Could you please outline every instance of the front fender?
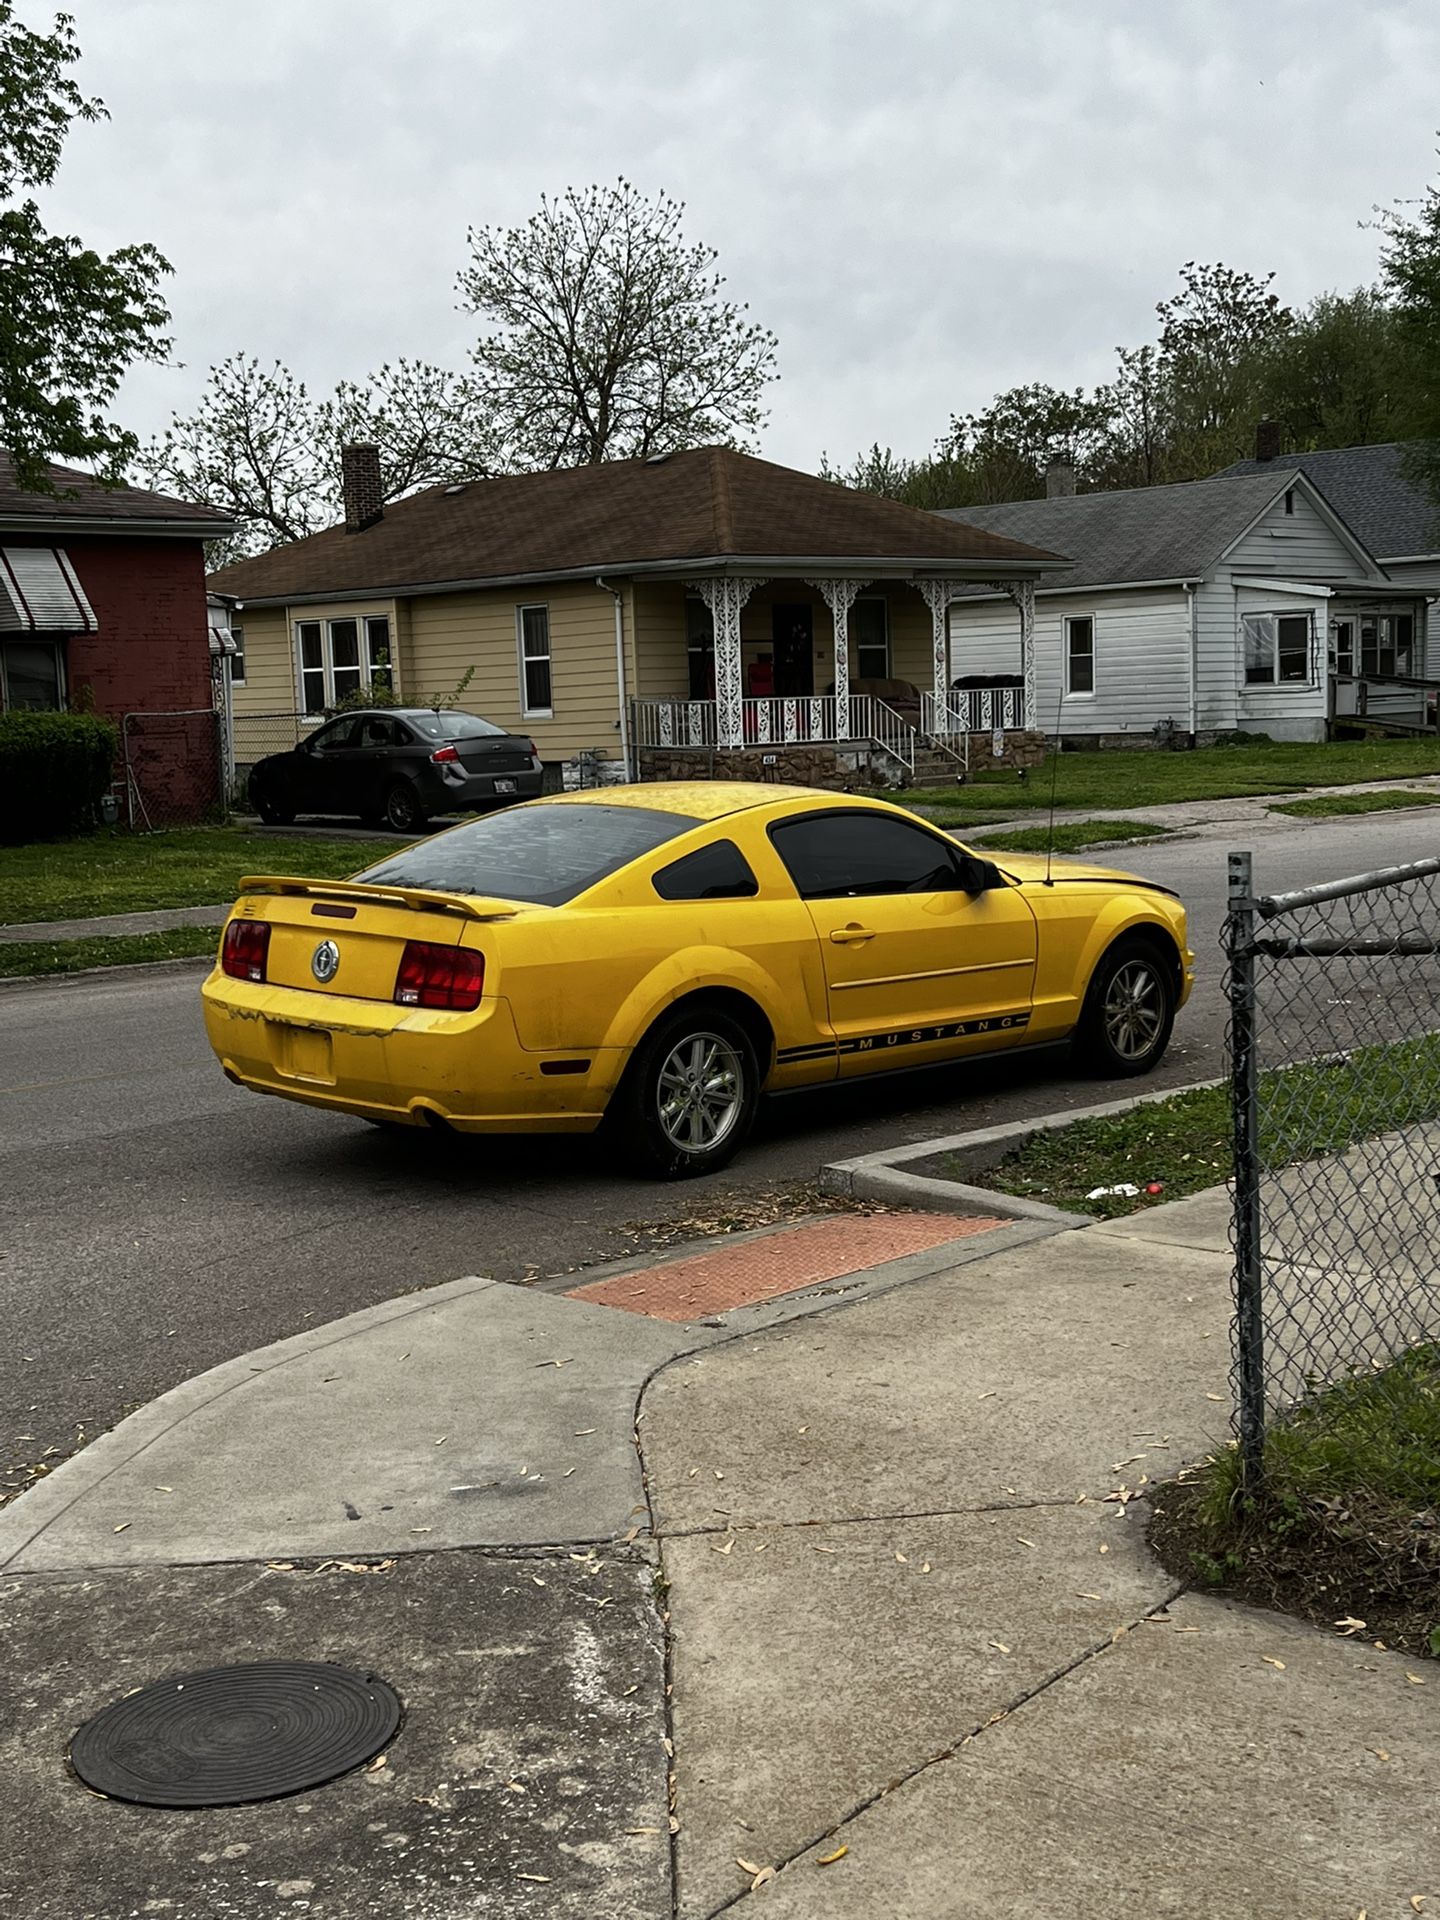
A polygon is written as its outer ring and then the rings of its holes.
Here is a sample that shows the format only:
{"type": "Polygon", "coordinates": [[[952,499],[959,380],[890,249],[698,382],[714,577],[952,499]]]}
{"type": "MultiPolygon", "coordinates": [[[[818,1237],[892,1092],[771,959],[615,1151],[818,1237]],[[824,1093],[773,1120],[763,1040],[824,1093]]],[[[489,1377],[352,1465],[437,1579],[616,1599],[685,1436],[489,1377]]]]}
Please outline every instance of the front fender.
{"type": "Polygon", "coordinates": [[[1103,955],[1116,940],[1127,934],[1146,932],[1153,934],[1166,948],[1177,955],[1178,985],[1183,998],[1186,950],[1183,915],[1175,920],[1132,896],[1111,901],[1093,921],[1077,964],[1077,990],[1081,1000],[1103,955]]]}

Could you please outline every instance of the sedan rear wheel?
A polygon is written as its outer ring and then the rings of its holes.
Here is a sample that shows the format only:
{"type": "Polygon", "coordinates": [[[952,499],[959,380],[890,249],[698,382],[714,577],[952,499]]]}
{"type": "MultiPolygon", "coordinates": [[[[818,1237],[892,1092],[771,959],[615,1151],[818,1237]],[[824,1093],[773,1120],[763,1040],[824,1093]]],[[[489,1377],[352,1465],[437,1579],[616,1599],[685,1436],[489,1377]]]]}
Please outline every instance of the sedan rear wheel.
{"type": "Polygon", "coordinates": [[[418,833],[423,829],[426,819],[419,797],[414,787],[407,780],[396,780],[387,792],[385,804],[385,820],[394,831],[401,833],[418,833]]]}
{"type": "Polygon", "coordinates": [[[727,1014],[702,1007],[678,1015],[655,1028],[637,1050],[606,1119],[612,1144],[628,1163],[638,1159],[647,1173],[664,1178],[687,1178],[717,1170],[730,1160],[751,1130],[758,1099],[760,1072],[753,1042],[742,1026],[727,1014]]]}
{"type": "Polygon", "coordinates": [[[1077,1050],[1086,1065],[1108,1076],[1125,1077],[1143,1074],[1157,1065],[1167,1047],[1177,1007],[1173,970],[1161,952],[1150,942],[1132,940],[1119,942],[1104,955],[1092,978],[1076,1039],[1077,1050]]]}

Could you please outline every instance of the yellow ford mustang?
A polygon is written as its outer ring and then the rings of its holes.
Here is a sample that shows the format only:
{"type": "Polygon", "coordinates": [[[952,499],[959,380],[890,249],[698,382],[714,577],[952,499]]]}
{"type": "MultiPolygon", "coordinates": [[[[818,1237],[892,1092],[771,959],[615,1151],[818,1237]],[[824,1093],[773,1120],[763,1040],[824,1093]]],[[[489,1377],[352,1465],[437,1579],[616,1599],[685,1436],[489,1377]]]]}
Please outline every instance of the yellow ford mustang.
{"type": "Polygon", "coordinates": [[[1183,906],[1163,888],[1107,870],[1005,856],[1003,871],[912,814],[879,800],[759,784],[694,783],[603,789],[547,798],[482,817],[404,849],[348,882],[247,878],[203,994],[208,1037],[227,1075],[238,1084],[375,1121],[481,1132],[612,1130],[631,1162],[662,1176],[694,1175],[723,1165],[749,1132],[760,1094],[1070,1039],[1089,1063],[1109,1074],[1140,1074],[1158,1063],[1192,980],[1183,906]]]}

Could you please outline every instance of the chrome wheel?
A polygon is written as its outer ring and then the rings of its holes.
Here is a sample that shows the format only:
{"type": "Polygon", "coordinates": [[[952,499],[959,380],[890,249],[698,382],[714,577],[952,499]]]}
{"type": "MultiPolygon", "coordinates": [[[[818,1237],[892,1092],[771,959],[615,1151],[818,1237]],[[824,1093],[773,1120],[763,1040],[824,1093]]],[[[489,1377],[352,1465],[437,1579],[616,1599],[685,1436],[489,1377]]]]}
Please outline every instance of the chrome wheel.
{"type": "Polygon", "coordinates": [[[1141,1060],[1154,1049],[1164,1029],[1167,1011],[1167,999],[1164,985],[1154,962],[1138,957],[1127,961],[1117,968],[1106,990],[1102,1013],[1105,1036],[1116,1055],[1127,1062],[1141,1060]]]}
{"type": "Polygon", "coordinates": [[[738,1123],[745,1104],[745,1064],[728,1040],[710,1031],[689,1032],[672,1047],[660,1064],[656,1082],[656,1107],[660,1128],[671,1145],[689,1153],[712,1150],[725,1140],[738,1123]]]}

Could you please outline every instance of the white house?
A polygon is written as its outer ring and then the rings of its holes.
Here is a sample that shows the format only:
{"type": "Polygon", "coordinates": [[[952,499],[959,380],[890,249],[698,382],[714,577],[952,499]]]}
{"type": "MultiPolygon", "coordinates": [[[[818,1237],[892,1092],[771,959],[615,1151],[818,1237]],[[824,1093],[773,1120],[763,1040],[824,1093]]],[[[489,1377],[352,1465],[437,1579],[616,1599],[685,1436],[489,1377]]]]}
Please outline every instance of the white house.
{"type": "MultiPolygon", "coordinates": [[[[1322,740],[1336,720],[1360,711],[1404,725],[1434,728],[1436,685],[1420,685],[1440,664],[1425,658],[1426,598],[1440,578],[1393,577],[1305,471],[1271,462],[1247,472],[1165,487],[1053,497],[952,511],[971,525],[1071,557],[1071,566],[1036,585],[1032,688],[1039,727],[1051,735],[1103,746],[1171,732],[1203,740],[1238,729],[1282,740],[1322,740]]],[[[951,677],[961,686],[1020,683],[1024,668],[1011,611],[999,593],[968,590],[951,602],[951,677]]]]}

